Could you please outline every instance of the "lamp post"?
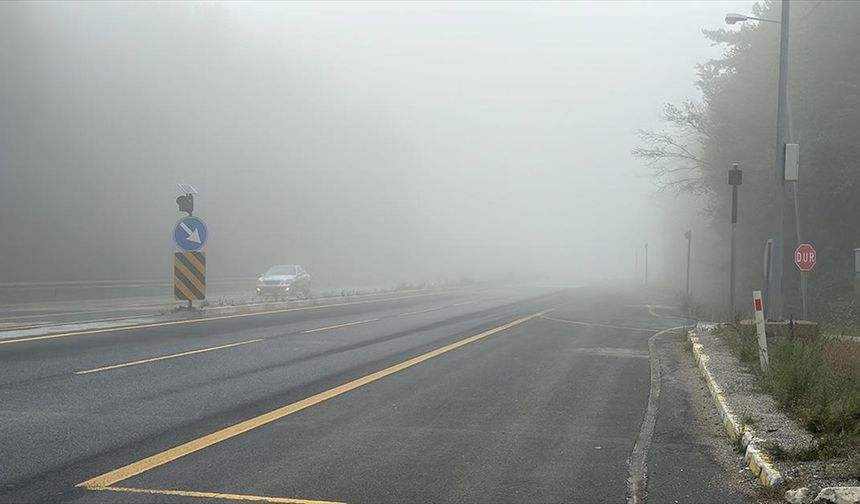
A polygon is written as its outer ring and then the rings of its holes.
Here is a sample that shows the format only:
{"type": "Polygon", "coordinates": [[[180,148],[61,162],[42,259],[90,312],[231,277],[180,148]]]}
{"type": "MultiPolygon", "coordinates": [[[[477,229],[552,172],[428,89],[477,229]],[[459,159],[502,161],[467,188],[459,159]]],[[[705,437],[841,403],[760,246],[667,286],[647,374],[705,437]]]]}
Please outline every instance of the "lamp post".
{"type": "Polygon", "coordinates": [[[768,314],[770,319],[783,319],[783,278],[784,216],[785,212],[786,188],[784,176],[785,154],[784,150],[786,125],[787,73],[788,67],[789,21],[790,6],[789,0],[781,0],[781,20],[779,21],[731,13],[726,15],[725,20],[727,24],[735,24],[739,22],[754,21],[773,23],[780,25],[780,40],[777,121],[777,132],[775,170],[776,183],[774,193],[777,209],[774,227],[773,255],[772,272],[768,289],[769,296],[768,303],[768,314]]]}
{"type": "Polygon", "coordinates": [[[734,320],[736,307],[735,303],[736,285],[736,232],[738,201],[738,188],[742,183],[742,171],[738,167],[738,163],[733,163],[732,167],[729,171],[729,184],[732,188],[731,234],[730,269],[730,294],[729,299],[730,319],[734,320]]]}
{"type": "Polygon", "coordinates": [[[644,272],[645,274],[644,283],[647,288],[648,284],[648,243],[646,243],[644,247],[644,272]]]}
{"type": "Polygon", "coordinates": [[[691,242],[692,230],[689,230],[684,233],[684,235],[687,240],[687,257],[686,280],[686,295],[689,300],[690,293],[690,278],[691,256],[691,242]]]}

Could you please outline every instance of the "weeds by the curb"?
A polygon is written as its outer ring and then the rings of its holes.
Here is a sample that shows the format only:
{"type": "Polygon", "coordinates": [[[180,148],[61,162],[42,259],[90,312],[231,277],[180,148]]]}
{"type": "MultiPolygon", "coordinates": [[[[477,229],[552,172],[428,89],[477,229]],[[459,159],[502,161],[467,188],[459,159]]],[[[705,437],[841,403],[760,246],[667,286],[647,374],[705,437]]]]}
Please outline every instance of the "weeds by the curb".
{"type": "Polygon", "coordinates": [[[800,420],[809,431],[816,435],[818,445],[801,450],[783,450],[778,447],[770,447],[769,451],[776,459],[791,460],[820,460],[835,457],[847,457],[860,451],[860,345],[853,342],[823,338],[814,339],[786,337],[769,338],[771,372],[766,375],[761,373],[758,362],[758,351],[756,339],[742,334],[729,325],[720,329],[719,336],[756,377],[763,390],[771,395],[784,410],[800,420]]]}

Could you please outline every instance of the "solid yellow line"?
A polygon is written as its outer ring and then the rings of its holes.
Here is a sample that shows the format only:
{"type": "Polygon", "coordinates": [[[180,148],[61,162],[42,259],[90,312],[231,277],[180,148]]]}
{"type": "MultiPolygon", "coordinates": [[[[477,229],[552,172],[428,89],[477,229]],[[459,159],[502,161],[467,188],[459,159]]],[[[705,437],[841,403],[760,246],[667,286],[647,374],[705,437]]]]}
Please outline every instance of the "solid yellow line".
{"type": "Polygon", "coordinates": [[[305,334],[339,328],[363,324],[371,322],[381,320],[378,318],[370,319],[352,322],[335,325],[329,326],[313,329],[308,330],[300,331],[301,334],[305,334]]]}
{"type": "MultiPolygon", "coordinates": [[[[343,303],[330,304],[315,306],[290,308],[278,310],[208,317],[200,319],[184,320],[127,326],[53,334],[13,339],[0,339],[0,345],[19,343],[60,338],[72,336],[126,331],[149,328],[198,323],[213,321],[257,316],[298,311],[315,310],[350,305],[368,304],[429,296],[441,295],[443,293],[430,293],[411,296],[404,296],[343,303]]],[[[67,324],[74,324],[74,321],[67,324]]]]}
{"type": "Polygon", "coordinates": [[[257,339],[228,344],[212,347],[151,358],[113,365],[75,372],[76,375],[84,375],[104,371],[127,367],[169,359],[229,348],[257,342],[264,341],[264,338],[257,339]]]}
{"type": "Polygon", "coordinates": [[[547,310],[521,318],[500,326],[439,348],[365,376],[293,403],[241,422],[185,443],[82,482],[75,486],[87,488],[110,486],[175,460],[287,416],[375,381],[445,353],[486,337],[508,329],[545,314],[552,310],[547,310]]]}
{"type": "Polygon", "coordinates": [[[102,490],[118,492],[143,493],[146,494],[204,498],[240,501],[247,501],[290,504],[346,504],[341,502],[299,499],[237,494],[207,492],[176,490],[147,489],[126,487],[94,487],[89,490],[102,490]]]}

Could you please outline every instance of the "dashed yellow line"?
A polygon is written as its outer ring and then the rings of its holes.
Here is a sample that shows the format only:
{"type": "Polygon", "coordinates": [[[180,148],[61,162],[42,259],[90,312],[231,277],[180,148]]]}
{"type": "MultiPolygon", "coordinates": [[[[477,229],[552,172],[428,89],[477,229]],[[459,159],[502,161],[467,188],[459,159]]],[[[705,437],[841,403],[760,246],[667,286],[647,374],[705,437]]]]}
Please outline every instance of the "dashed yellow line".
{"type": "Polygon", "coordinates": [[[301,499],[263,496],[239,494],[177,490],[148,489],[127,487],[95,487],[88,489],[93,490],[136,493],[155,495],[162,495],[227,500],[290,504],[346,504],[341,502],[301,499]]]}
{"type": "Polygon", "coordinates": [[[75,372],[76,375],[85,375],[105,371],[133,366],[186,356],[208,352],[264,341],[264,338],[257,339],[239,342],[184,352],[145,359],[107,366],[75,372]]]}
{"type": "Polygon", "coordinates": [[[221,442],[348,392],[428,360],[486,337],[506,330],[543,315],[552,310],[544,310],[447,345],[312,396],[222,429],[111,471],[80,483],[75,486],[86,488],[102,488],[110,486],[221,442]]]}
{"type": "Polygon", "coordinates": [[[351,322],[329,326],[318,328],[300,331],[301,334],[305,334],[334,329],[351,326],[363,324],[380,320],[379,318],[373,318],[359,321],[351,322]]]}

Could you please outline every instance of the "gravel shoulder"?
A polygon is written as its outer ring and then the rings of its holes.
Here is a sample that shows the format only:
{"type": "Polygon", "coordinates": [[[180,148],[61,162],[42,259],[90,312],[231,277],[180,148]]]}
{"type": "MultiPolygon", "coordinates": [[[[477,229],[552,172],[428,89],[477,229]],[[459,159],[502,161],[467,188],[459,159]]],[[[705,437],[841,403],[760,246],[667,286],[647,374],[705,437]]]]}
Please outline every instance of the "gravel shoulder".
{"type": "Polygon", "coordinates": [[[773,457],[773,446],[785,451],[797,451],[808,450],[816,445],[816,438],[795,419],[787,415],[770,395],[764,392],[758,384],[757,379],[731,352],[726,342],[721,339],[717,331],[713,329],[697,330],[699,342],[708,358],[708,368],[721,388],[728,407],[739,422],[756,437],[763,441],[757,444],[771,454],[770,459],[785,479],[785,488],[809,487],[815,496],[823,487],[838,486],[859,486],[860,481],[851,477],[852,469],[845,459],[799,461],[773,457]]]}

